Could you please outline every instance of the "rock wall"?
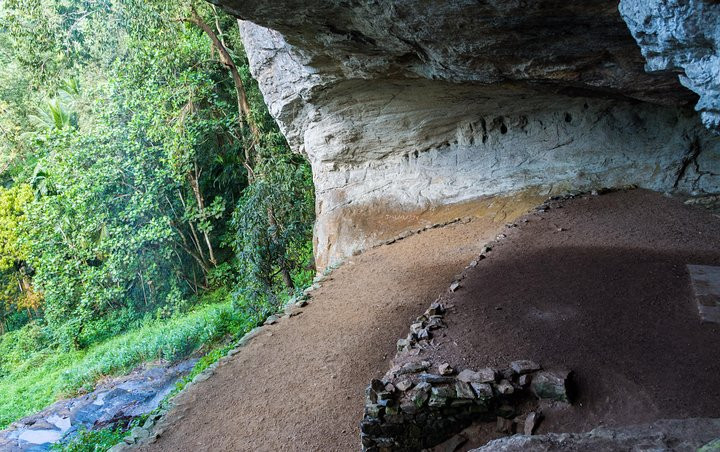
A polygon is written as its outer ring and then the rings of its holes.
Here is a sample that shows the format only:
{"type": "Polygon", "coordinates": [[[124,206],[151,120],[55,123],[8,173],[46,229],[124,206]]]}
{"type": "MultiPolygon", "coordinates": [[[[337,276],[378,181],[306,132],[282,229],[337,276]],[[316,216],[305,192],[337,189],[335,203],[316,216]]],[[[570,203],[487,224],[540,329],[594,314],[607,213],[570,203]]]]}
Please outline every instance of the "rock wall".
{"type": "Polygon", "coordinates": [[[444,317],[449,306],[437,299],[411,326],[408,336],[398,341],[393,366],[380,380],[374,379],[367,388],[363,419],[360,424],[362,450],[368,452],[391,451],[414,451],[437,446],[476,421],[497,422],[498,430],[513,434],[516,428],[531,435],[542,415],[537,400],[570,406],[570,371],[562,370],[543,371],[541,366],[530,360],[512,361],[506,369],[487,367],[479,370],[465,369],[459,372],[447,363],[435,363],[421,359],[418,352],[431,346],[432,339],[441,336],[445,326],[444,317]]]}
{"type": "Polygon", "coordinates": [[[251,67],[272,112],[293,149],[306,155],[312,164],[317,197],[316,252],[318,268],[412,228],[456,217],[458,209],[480,198],[516,192],[535,195],[632,183],[651,189],[708,192],[720,192],[720,139],[706,129],[716,126],[718,94],[718,5],[707,0],[624,1],[621,5],[604,1],[456,1],[440,2],[350,0],[287,0],[269,3],[256,0],[216,0],[238,17],[251,67]],[[703,121],[691,110],[696,103],[703,121]]]}

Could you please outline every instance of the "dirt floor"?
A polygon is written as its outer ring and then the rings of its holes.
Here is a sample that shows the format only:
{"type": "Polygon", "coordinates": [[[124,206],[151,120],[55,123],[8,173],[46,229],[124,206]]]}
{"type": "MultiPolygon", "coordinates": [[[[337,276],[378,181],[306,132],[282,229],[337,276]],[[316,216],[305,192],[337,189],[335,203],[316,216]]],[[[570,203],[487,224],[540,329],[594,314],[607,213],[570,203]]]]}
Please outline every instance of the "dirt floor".
{"type": "Polygon", "coordinates": [[[250,451],[346,451],[359,450],[359,424],[363,411],[364,391],[371,379],[381,377],[395,353],[396,338],[406,335],[410,321],[427,307],[488,241],[492,240],[503,225],[487,219],[476,219],[471,222],[429,230],[352,258],[333,273],[313,295],[310,305],[301,314],[269,327],[216,372],[208,381],[195,386],[177,399],[178,405],[168,414],[163,435],[148,450],[184,451],[219,450],[250,451]]]}
{"type": "MultiPolygon", "coordinates": [[[[446,299],[456,307],[446,316],[448,328],[437,349],[427,354],[436,362],[446,361],[458,368],[504,367],[514,359],[532,359],[547,368],[573,369],[579,397],[572,408],[549,410],[538,432],[582,432],[601,425],[614,426],[641,423],[663,418],[720,417],[720,325],[700,323],[685,264],[720,265],[720,216],[649,191],[633,190],[554,203],[555,208],[529,215],[504,231],[506,235],[477,267],[468,271],[460,289],[446,299]]],[[[486,443],[493,431],[482,427],[468,447],[486,443]]]]}
{"type": "MultiPolygon", "coordinates": [[[[431,230],[352,258],[315,292],[312,303],[301,314],[270,327],[219,369],[213,377],[183,394],[164,422],[165,433],[146,450],[289,450],[350,451],[359,449],[359,424],[367,382],[383,375],[395,353],[395,340],[406,335],[410,324],[482,248],[501,231],[506,235],[477,267],[467,271],[460,290],[448,296],[456,306],[447,317],[448,329],[437,357],[459,368],[479,368],[491,364],[502,366],[515,359],[533,359],[547,368],[564,367],[574,370],[580,395],[572,409],[548,412],[538,431],[583,431],[601,425],[633,424],[657,419],[696,416],[720,416],[720,359],[720,326],[700,323],[685,268],[687,263],[720,265],[720,216],[647,191],[637,190],[554,203],[549,211],[530,214],[510,229],[484,219],[431,230]]],[[[494,434],[486,425],[466,447],[482,444],[494,434]]]]}

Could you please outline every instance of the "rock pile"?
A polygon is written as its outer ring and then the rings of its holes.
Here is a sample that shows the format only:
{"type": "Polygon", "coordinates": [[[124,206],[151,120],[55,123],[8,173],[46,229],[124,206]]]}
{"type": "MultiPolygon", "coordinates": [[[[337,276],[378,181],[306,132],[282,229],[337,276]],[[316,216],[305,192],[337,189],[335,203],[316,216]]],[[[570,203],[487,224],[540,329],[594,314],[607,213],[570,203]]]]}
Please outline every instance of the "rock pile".
{"type": "Polygon", "coordinates": [[[455,370],[449,363],[434,363],[417,357],[408,361],[407,356],[433,344],[433,335],[446,326],[444,319],[447,309],[442,302],[436,301],[411,325],[408,337],[398,340],[396,362],[407,361],[393,367],[382,379],[373,380],[367,389],[364,416],[361,425],[361,443],[364,451],[416,450],[439,444],[475,421],[497,422],[499,431],[513,433],[517,428],[531,435],[543,415],[533,408],[532,401],[545,400],[561,403],[570,403],[569,382],[571,375],[568,370],[554,371],[542,370],[541,366],[530,360],[512,361],[506,369],[488,368],[455,370]]]}

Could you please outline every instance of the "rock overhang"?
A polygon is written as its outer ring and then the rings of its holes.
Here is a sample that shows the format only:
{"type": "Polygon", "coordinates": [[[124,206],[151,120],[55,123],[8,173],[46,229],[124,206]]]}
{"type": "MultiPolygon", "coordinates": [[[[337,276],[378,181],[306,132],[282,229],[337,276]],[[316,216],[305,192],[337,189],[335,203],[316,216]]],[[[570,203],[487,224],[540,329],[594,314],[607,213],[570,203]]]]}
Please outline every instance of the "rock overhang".
{"type": "Polygon", "coordinates": [[[293,149],[306,155],[312,164],[317,197],[316,254],[320,268],[359,249],[390,238],[404,227],[415,227],[423,213],[432,210],[436,221],[448,220],[441,211],[478,198],[516,192],[543,194],[570,188],[587,188],[634,183],[656,190],[719,191],[719,140],[706,130],[691,109],[697,100],[705,125],[712,128],[718,76],[712,70],[718,42],[710,39],[717,30],[707,30],[720,15],[709,1],[679,1],[609,2],[511,1],[394,2],[321,0],[272,2],[220,0],[221,5],[242,19],[240,26],[253,73],[273,114],[293,149]],[[692,19],[687,11],[701,11],[710,16],[701,20],[692,19]],[[674,57],[660,58],[664,48],[674,51],[674,57]],[[674,17],[675,3],[682,6],[674,17]]]}

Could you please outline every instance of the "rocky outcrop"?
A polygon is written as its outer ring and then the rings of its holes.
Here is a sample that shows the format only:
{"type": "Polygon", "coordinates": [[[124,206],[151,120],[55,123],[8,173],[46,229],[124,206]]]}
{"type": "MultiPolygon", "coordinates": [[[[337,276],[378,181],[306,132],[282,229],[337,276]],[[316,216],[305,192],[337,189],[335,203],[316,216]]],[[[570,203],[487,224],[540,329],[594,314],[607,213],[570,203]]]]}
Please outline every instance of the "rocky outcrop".
{"type": "Polygon", "coordinates": [[[193,358],[173,364],[147,365],[138,368],[125,376],[103,381],[91,393],[57,402],[41,412],[19,420],[11,424],[8,429],[0,431],[0,450],[14,452],[52,450],[58,443],[70,440],[80,431],[85,429],[90,430],[111,427],[126,427],[129,421],[152,412],[175,387],[177,382],[191,371],[197,360],[193,358]]]}
{"type": "Polygon", "coordinates": [[[720,133],[720,3],[706,0],[624,0],[620,2],[620,11],[638,44],[647,62],[646,69],[650,73],[678,72],[681,84],[699,95],[700,99],[696,106],[706,127],[720,133]]]}
{"type": "Polygon", "coordinates": [[[617,428],[598,428],[586,433],[567,433],[559,434],[553,433],[534,436],[518,435],[495,440],[472,452],[492,452],[551,451],[589,451],[604,452],[649,450],[664,451],[710,452],[720,449],[720,419],[697,418],[697,419],[663,420],[648,424],[617,428]]]}
{"type": "Polygon", "coordinates": [[[242,20],[240,26],[253,73],[273,114],[294,150],[306,154],[312,165],[317,197],[316,253],[319,269],[357,250],[394,237],[404,229],[458,217],[456,205],[507,192],[538,194],[634,183],[650,189],[707,192],[720,192],[720,140],[705,128],[691,107],[696,103],[707,126],[714,126],[717,97],[717,6],[708,0],[627,2],[620,6],[606,1],[479,1],[420,2],[405,0],[391,2],[323,0],[264,2],[257,0],[215,0],[242,20]],[[695,11],[703,11],[702,19],[692,18],[695,11]],[[680,82],[675,71],[683,71],[680,82]],[[683,3],[677,11],[670,6],[683,3]]]}

